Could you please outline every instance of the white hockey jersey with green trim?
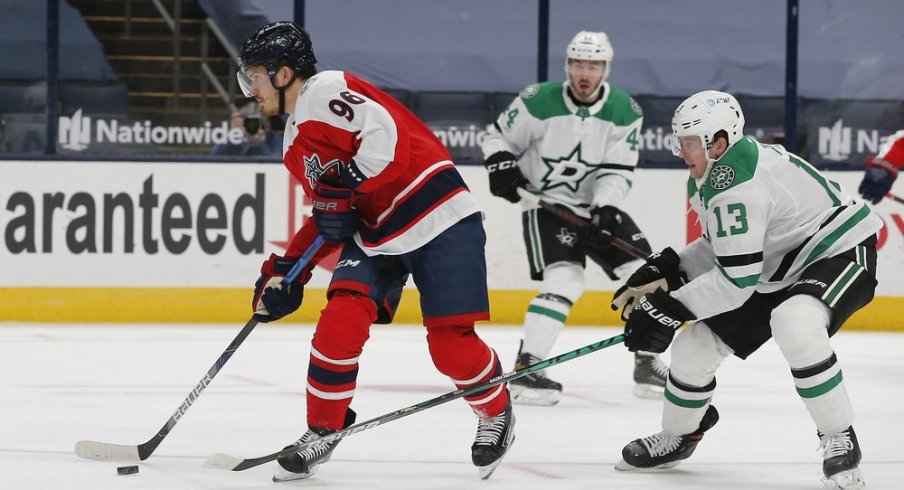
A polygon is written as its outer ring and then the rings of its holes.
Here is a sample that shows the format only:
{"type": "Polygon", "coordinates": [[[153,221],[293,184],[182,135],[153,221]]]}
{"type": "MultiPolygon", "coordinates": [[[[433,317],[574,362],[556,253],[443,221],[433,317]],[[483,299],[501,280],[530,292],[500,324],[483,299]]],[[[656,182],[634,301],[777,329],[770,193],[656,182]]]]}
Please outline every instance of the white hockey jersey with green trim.
{"type": "Polygon", "coordinates": [[[591,106],[576,105],[567,94],[567,84],[561,81],[530,85],[502,112],[482,143],[484,159],[503,150],[519,156],[518,165],[530,185],[529,190],[542,195],[546,201],[564,204],[581,216],[588,217],[590,207],[617,206],[623,200],[632,182],[633,171],[637,163],[642,113],[640,106],[623,90],[603,82],[603,97],[591,106]]]}
{"type": "Polygon", "coordinates": [[[850,249],[880,230],[883,222],[865,203],[844,191],[840,185],[826,178],[807,162],[778,145],[766,145],[747,137],[737,143],[713,164],[708,176],[699,182],[692,178],[687,183],[692,208],[698,213],[704,234],[679,253],[682,268],[692,280],[673,294],[701,320],[740,307],[755,292],[770,293],[792,285],[806,267],[821,259],[828,258],[850,249]]]}

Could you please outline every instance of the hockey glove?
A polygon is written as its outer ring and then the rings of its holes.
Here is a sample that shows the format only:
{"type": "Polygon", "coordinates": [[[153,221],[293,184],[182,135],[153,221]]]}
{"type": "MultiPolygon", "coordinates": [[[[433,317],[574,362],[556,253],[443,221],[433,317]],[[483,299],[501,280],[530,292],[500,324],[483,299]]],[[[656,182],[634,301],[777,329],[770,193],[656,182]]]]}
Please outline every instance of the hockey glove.
{"type": "Polygon", "coordinates": [[[254,319],[260,322],[265,323],[279,319],[295,311],[300,307],[303,297],[303,286],[310,278],[312,274],[310,267],[303,271],[295,281],[284,287],[282,282],[298,259],[285,258],[272,254],[262,265],[260,278],[256,281],[252,305],[254,319]]]}
{"type": "Polygon", "coordinates": [[[679,269],[680,258],[672,248],[668,247],[660,252],[650,255],[646,260],[646,264],[635,271],[628,279],[625,284],[617,290],[611,303],[612,311],[622,309],[621,318],[624,322],[629,318],[636,302],[644,295],[661,288],[666,291],[675,291],[687,282],[686,277],[679,269]]]}
{"type": "Polygon", "coordinates": [[[335,244],[341,243],[356,233],[359,220],[358,212],[352,207],[356,194],[352,189],[336,187],[320,182],[316,187],[312,196],[313,206],[312,214],[318,231],[325,241],[335,244]]]}
{"type": "Polygon", "coordinates": [[[485,162],[489,177],[490,192],[495,196],[501,197],[513,203],[518,203],[521,199],[517,192],[518,187],[525,187],[528,182],[519,169],[515,156],[509,152],[502,151],[491,155],[485,162]]]}
{"type": "Polygon", "coordinates": [[[882,159],[877,159],[868,163],[867,168],[862,181],[857,191],[867,200],[877,205],[890,190],[893,183],[896,179],[898,171],[892,164],[882,159]]]}
{"type": "Polygon", "coordinates": [[[695,320],[696,316],[679,301],[671,297],[668,293],[661,289],[657,289],[652,293],[641,297],[634,311],[625,324],[625,344],[630,352],[643,351],[658,353],[664,352],[672,341],[676,330],[686,321],[695,320]]]}
{"type": "Polygon", "coordinates": [[[602,207],[590,210],[591,218],[590,225],[583,230],[582,236],[585,248],[586,246],[601,252],[611,247],[612,237],[622,222],[621,215],[617,207],[607,205],[602,207]]]}

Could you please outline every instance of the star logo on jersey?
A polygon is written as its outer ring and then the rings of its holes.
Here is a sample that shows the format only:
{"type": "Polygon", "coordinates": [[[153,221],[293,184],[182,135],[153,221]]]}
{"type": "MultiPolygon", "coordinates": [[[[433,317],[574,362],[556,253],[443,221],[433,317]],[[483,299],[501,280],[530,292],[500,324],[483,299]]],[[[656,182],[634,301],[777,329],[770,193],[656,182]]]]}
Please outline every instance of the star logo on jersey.
{"type": "Polygon", "coordinates": [[[527,99],[531,98],[537,95],[539,91],[540,85],[538,84],[532,84],[523,89],[521,93],[520,92],[520,97],[527,99]]]}
{"type": "Polygon", "coordinates": [[[576,193],[582,181],[601,166],[600,164],[594,164],[584,161],[581,154],[581,144],[579,143],[572,151],[569,155],[557,159],[551,158],[542,158],[542,160],[549,169],[546,174],[542,177],[542,186],[541,190],[547,190],[559,187],[565,187],[576,193]]]}
{"type": "Polygon", "coordinates": [[[315,188],[317,183],[323,175],[330,171],[330,169],[335,167],[337,171],[333,174],[338,175],[338,167],[341,165],[341,161],[337,159],[332,160],[322,165],[320,158],[317,154],[314,154],[309,157],[303,157],[305,168],[305,176],[308,180],[312,188],[315,188]]]}
{"type": "Polygon", "coordinates": [[[735,176],[735,172],[731,167],[724,165],[717,165],[712,170],[710,176],[710,181],[711,187],[715,190],[721,190],[729,187],[732,183],[735,176]]]}
{"type": "Polygon", "coordinates": [[[574,247],[577,242],[577,233],[569,231],[568,228],[562,227],[556,237],[560,242],[563,245],[570,247],[574,247]]]}

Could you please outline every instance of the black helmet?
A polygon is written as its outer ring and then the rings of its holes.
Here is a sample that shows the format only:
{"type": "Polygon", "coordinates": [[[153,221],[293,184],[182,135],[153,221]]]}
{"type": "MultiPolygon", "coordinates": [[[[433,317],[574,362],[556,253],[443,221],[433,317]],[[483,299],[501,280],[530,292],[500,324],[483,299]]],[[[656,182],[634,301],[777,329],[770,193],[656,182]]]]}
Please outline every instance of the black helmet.
{"type": "Polygon", "coordinates": [[[238,63],[242,71],[253,65],[263,65],[271,76],[277,71],[281,59],[285,58],[289,66],[298,72],[303,72],[316,65],[316,60],[309,35],[295,23],[290,21],[278,21],[263,26],[249,36],[241,48],[238,63]]]}

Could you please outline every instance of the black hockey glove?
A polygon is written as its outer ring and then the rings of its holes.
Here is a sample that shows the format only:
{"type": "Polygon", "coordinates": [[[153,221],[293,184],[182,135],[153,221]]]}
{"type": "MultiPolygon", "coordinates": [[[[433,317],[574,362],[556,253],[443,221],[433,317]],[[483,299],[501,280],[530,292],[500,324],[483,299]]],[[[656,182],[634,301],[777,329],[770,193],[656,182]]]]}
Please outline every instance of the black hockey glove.
{"type": "Polygon", "coordinates": [[[282,282],[298,259],[285,258],[273,254],[262,264],[260,277],[256,280],[252,306],[254,319],[260,322],[265,323],[279,319],[293,312],[299,308],[303,299],[303,286],[310,278],[312,274],[310,267],[301,273],[298,278],[286,287],[283,286],[282,282]]]}
{"type": "Polygon", "coordinates": [[[869,163],[858,190],[862,197],[874,204],[878,204],[890,190],[897,176],[897,169],[891,164],[880,158],[869,163]]]}
{"type": "Polygon", "coordinates": [[[661,288],[666,291],[675,291],[687,282],[686,276],[679,270],[680,258],[672,248],[668,247],[660,252],[650,255],[646,260],[646,264],[635,271],[628,279],[625,284],[617,290],[611,304],[612,311],[622,309],[621,318],[624,322],[629,318],[637,301],[642,296],[661,288]]]}
{"type": "Polygon", "coordinates": [[[590,225],[583,230],[582,237],[585,247],[589,247],[601,252],[611,247],[612,238],[618,228],[622,224],[622,219],[619,209],[613,206],[606,205],[602,207],[590,210],[591,218],[590,225]]]}
{"type": "Polygon", "coordinates": [[[502,151],[492,155],[484,162],[489,175],[489,179],[490,191],[494,196],[501,197],[513,203],[518,203],[521,199],[517,192],[518,187],[525,187],[528,182],[523,175],[518,167],[515,156],[511,152],[502,151]]]}
{"type": "Polygon", "coordinates": [[[668,293],[661,289],[657,289],[652,293],[641,297],[634,311],[625,324],[625,344],[630,352],[643,351],[658,353],[664,352],[672,341],[676,330],[686,321],[695,320],[696,316],[679,301],[671,297],[668,293]]]}

